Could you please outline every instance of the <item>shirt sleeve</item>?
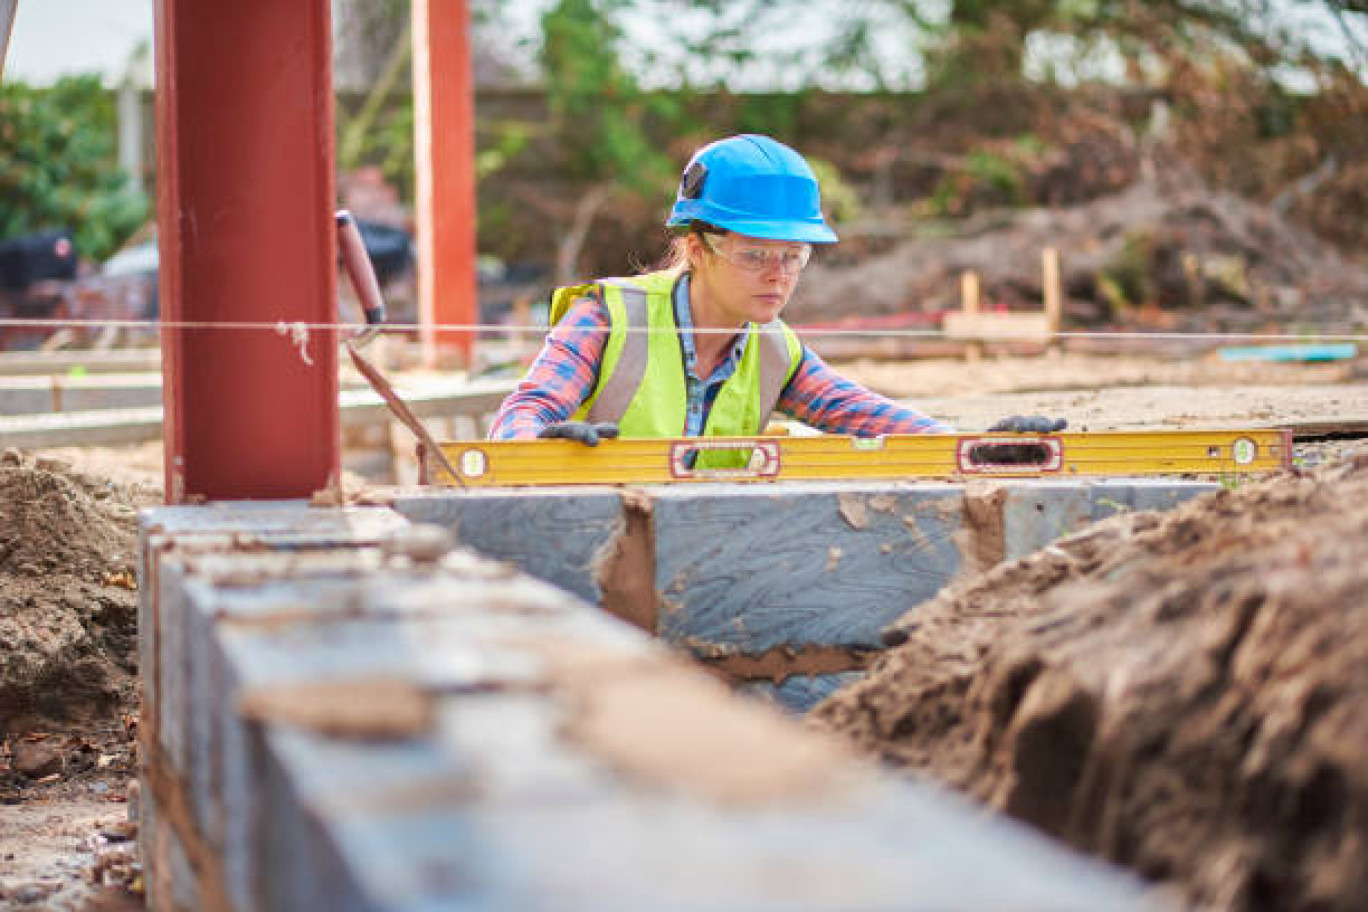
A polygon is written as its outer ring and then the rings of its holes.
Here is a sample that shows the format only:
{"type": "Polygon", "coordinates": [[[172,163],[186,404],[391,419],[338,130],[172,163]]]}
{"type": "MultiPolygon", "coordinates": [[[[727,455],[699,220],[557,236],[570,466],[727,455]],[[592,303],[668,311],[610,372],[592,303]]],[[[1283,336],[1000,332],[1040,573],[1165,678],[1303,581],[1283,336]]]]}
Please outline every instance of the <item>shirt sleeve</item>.
{"type": "Polygon", "coordinates": [[[609,316],[603,304],[594,298],[584,297],[574,302],[565,315],[549,332],[542,348],[528,372],[515,390],[503,402],[490,429],[489,438],[493,440],[532,439],[549,424],[569,419],[589,396],[596,382],[610,324],[609,316]]]}
{"type": "Polygon", "coordinates": [[[778,411],[824,432],[864,437],[893,434],[952,433],[952,428],[915,409],[901,405],[840,375],[804,345],[802,360],[777,404],[778,411]]]}

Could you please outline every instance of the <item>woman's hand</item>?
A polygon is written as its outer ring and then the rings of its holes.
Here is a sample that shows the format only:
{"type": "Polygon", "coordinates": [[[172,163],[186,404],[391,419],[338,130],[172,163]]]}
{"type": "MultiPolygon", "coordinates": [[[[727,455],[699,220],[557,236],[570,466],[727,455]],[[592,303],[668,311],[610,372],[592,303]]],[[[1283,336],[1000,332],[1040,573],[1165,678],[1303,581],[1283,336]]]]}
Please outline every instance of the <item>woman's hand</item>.
{"type": "Polygon", "coordinates": [[[594,423],[582,421],[565,421],[547,425],[538,434],[538,438],[557,438],[573,440],[591,447],[597,446],[601,439],[617,438],[620,430],[616,424],[606,422],[594,423]]]}
{"type": "Polygon", "coordinates": [[[1032,433],[1040,434],[1051,433],[1063,430],[1068,426],[1067,420],[1038,416],[1011,416],[1011,417],[1000,420],[988,428],[987,432],[1032,433]]]}

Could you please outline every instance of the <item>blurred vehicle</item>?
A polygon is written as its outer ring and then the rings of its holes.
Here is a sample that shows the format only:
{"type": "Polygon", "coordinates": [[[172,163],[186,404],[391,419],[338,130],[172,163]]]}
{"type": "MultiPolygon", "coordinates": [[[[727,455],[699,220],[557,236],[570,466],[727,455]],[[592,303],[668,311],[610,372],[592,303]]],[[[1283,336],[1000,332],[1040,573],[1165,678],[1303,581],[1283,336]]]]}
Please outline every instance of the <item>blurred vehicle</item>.
{"type": "MultiPolygon", "coordinates": [[[[43,232],[0,241],[0,319],[49,319],[58,307],[64,287],[78,276],[79,261],[72,234],[63,230],[50,230],[43,232]]],[[[0,325],[0,349],[34,347],[52,333],[50,328],[0,325]]]]}
{"type": "MultiPolygon", "coordinates": [[[[154,321],[159,319],[159,250],[155,232],[144,231],[94,271],[84,275],[69,232],[51,232],[0,242],[0,318],[88,321],[154,321]]],[[[152,344],[157,340],[155,327],[0,327],[0,350],[73,347],[107,347],[117,344],[152,344]]],[[[358,219],[364,245],[373,262],[382,289],[411,273],[414,257],[414,241],[405,229],[358,219]]]]}
{"type": "Polygon", "coordinates": [[[77,256],[71,232],[55,230],[25,236],[0,242],[0,289],[10,292],[23,292],[36,281],[75,278],[77,273],[77,256]]]}

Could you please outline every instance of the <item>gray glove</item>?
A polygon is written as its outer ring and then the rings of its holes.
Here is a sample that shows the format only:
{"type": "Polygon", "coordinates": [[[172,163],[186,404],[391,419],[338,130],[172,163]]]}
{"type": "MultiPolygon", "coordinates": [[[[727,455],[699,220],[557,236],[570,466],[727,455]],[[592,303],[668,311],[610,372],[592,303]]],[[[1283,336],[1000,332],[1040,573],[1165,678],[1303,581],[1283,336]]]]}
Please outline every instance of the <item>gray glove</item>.
{"type": "Polygon", "coordinates": [[[1032,433],[1043,434],[1056,432],[1065,429],[1068,424],[1067,420],[1051,418],[1043,416],[1013,416],[998,421],[987,429],[988,432],[1032,433]]]}
{"type": "Polygon", "coordinates": [[[593,447],[598,445],[601,439],[617,438],[620,430],[616,424],[605,422],[595,424],[584,421],[566,421],[551,424],[543,428],[538,434],[538,438],[561,438],[577,441],[587,446],[593,447]]]}

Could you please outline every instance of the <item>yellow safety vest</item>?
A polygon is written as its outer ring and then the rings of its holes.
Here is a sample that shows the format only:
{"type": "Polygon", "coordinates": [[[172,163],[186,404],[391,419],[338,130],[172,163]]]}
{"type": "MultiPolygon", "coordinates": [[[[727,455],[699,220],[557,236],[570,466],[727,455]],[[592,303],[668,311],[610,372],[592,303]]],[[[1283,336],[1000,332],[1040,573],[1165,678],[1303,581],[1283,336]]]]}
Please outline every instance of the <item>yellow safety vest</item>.
{"type": "MultiPolygon", "coordinates": [[[[679,274],[667,271],[626,278],[606,278],[590,284],[556,289],[552,296],[550,319],[553,325],[563,317],[575,300],[588,296],[600,298],[609,311],[611,326],[595,386],[574,417],[580,420],[615,422],[623,437],[676,437],[683,434],[686,423],[687,393],[683,357],[672,297],[679,274]]],[[[783,391],[802,359],[802,345],[796,335],[779,319],[762,326],[751,324],[740,363],[718,392],[704,428],[704,436],[754,436],[763,430],[783,391]]],[[[744,462],[744,455],[734,451],[704,452],[699,454],[698,468],[726,468],[744,462]]]]}

